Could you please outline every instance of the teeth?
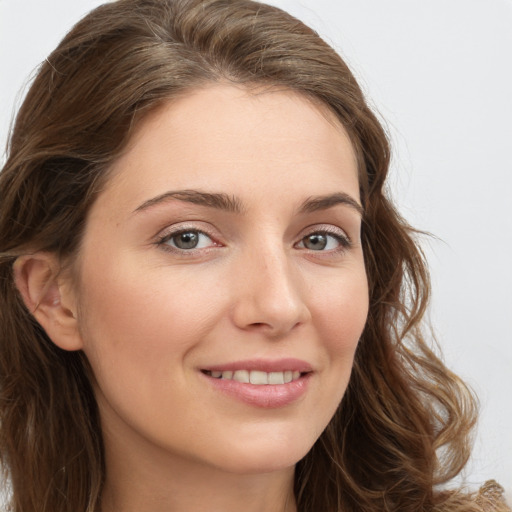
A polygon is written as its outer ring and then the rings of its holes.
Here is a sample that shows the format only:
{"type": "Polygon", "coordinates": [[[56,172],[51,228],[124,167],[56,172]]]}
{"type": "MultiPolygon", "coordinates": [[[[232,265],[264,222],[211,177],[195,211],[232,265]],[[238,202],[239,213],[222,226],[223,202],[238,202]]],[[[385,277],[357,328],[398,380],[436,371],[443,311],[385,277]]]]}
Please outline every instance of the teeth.
{"type": "Polygon", "coordinates": [[[284,372],[272,372],[268,374],[268,383],[271,384],[284,384],[284,372]]]}
{"type": "Polygon", "coordinates": [[[260,371],[251,371],[249,375],[249,379],[251,384],[261,385],[268,384],[272,384],[275,382],[271,382],[270,377],[273,374],[267,374],[266,372],[260,371]]]}
{"type": "Polygon", "coordinates": [[[246,370],[238,370],[234,372],[232,379],[239,382],[244,383],[248,383],[250,382],[249,377],[249,372],[246,370]]]}
{"type": "Polygon", "coordinates": [[[256,385],[276,385],[289,383],[300,378],[301,374],[299,371],[293,371],[289,370],[282,372],[268,372],[253,370],[254,371],[240,370],[234,371],[206,371],[207,374],[213,378],[229,380],[234,380],[243,383],[248,383],[256,385]]]}

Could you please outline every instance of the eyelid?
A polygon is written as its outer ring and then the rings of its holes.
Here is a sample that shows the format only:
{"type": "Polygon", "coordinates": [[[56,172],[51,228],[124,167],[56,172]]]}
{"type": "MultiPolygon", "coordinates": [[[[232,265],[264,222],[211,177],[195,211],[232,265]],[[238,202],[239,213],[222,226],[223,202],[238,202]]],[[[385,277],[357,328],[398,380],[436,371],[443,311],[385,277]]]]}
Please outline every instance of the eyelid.
{"type": "Polygon", "coordinates": [[[213,230],[207,229],[192,222],[185,222],[183,223],[178,223],[167,227],[162,230],[154,237],[154,241],[153,243],[163,250],[168,252],[172,252],[178,255],[191,256],[196,253],[208,251],[210,249],[221,247],[223,244],[219,241],[217,236],[213,232],[213,230]],[[187,232],[195,232],[207,236],[212,242],[211,246],[204,248],[182,249],[166,244],[166,242],[182,233],[186,233],[187,232]]]}
{"type": "MultiPolygon", "coordinates": [[[[161,230],[153,239],[153,243],[165,251],[185,256],[192,256],[196,253],[203,253],[212,249],[223,247],[224,243],[218,239],[220,238],[213,229],[204,226],[204,222],[186,221],[171,225],[161,230]],[[180,249],[166,244],[166,242],[175,236],[189,231],[193,231],[207,236],[212,242],[211,246],[195,249],[180,249]]],[[[306,251],[331,254],[345,251],[353,245],[351,238],[344,229],[338,226],[330,224],[314,224],[303,229],[300,234],[298,240],[294,243],[294,247],[301,243],[305,237],[315,234],[322,234],[329,235],[337,239],[340,245],[337,248],[324,251],[313,251],[304,247],[299,249],[306,251]]]]}
{"type": "Polygon", "coordinates": [[[328,234],[342,239],[348,241],[346,242],[352,243],[352,240],[345,230],[337,226],[330,224],[317,224],[315,225],[309,226],[301,232],[299,241],[303,239],[303,238],[312,234],[319,233],[328,234]]]}
{"type": "Polygon", "coordinates": [[[320,234],[332,236],[333,238],[337,239],[339,246],[333,249],[325,250],[313,250],[306,247],[298,247],[298,249],[306,251],[311,254],[312,252],[318,257],[324,257],[335,254],[341,254],[352,247],[353,243],[349,235],[340,227],[328,224],[311,225],[302,232],[298,241],[293,245],[296,247],[303,242],[306,237],[316,234],[320,234]]]}

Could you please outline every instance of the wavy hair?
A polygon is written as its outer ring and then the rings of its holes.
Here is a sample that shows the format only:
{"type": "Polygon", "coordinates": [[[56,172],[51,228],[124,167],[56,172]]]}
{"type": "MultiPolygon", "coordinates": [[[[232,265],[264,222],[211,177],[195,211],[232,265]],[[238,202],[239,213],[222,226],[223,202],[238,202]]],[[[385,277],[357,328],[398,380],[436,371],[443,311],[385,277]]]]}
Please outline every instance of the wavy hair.
{"type": "Polygon", "coordinates": [[[42,65],[20,109],[9,141],[6,163],[0,175],[0,458],[12,489],[10,509],[14,512],[98,512],[105,475],[105,465],[99,415],[90,380],[90,368],[83,352],[66,352],[56,347],[23,304],[13,282],[13,263],[20,255],[42,250],[57,254],[63,261],[77,255],[88,211],[139,121],[160,105],[208,83],[225,82],[251,87],[267,86],[293,90],[329,108],[346,129],[358,156],[360,188],[364,209],[362,235],[370,298],[369,318],[357,350],[350,384],[334,417],[306,457],[298,463],[294,484],[299,512],[465,511],[506,510],[506,506],[491,493],[481,493],[477,499],[460,491],[438,491],[439,487],[457,475],[469,457],[469,433],[475,421],[475,400],[464,384],[446,368],[422,336],[421,323],[429,297],[429,275],[413,229],[399,216],[384,189],[390,157],[387,137],[346,64],[311,28],[277,8],[249,0],[118,0],[95,9],[76,25],[42,65]]]}

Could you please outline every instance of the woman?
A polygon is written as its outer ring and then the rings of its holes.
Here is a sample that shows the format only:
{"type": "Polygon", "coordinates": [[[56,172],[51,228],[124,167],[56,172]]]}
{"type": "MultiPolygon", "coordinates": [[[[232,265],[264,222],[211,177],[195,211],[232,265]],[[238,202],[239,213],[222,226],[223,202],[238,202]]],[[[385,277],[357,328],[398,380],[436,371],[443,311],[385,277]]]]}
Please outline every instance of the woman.
{"type": "Polygon", "coordinates": [[[382,191],[390,159],[386,137],[346,65],[313,31],[276,8],[244,0],[121,0],[95,9],[72,30],[41,68],[18,115],[0,182],[1,326],[1,449],[3,464],[12,484],[12,511],[230,510],[242,507],[262,511],[507,510],[492,484],[475,497],[436,488],[459,473],[468,458],[468,436],[475,417],[473,399],[461,381],[446,369],[424,340],[419,326],[428,300],[428,274],[410,228],[399,216],[382,191]]]}

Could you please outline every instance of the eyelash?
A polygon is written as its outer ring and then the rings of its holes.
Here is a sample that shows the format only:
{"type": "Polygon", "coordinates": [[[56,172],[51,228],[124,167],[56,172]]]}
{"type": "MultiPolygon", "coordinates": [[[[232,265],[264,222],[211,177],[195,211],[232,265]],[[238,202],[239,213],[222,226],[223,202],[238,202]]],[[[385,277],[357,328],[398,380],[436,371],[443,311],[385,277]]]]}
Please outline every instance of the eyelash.
{"type": "MultiPolygon", "coordinates": [[[[325,227],[320,229],[316,229],[304,235],[296,245],[303,243],[306,238],[317,235],[326,236],[335,239],[339,246],[333,249],[325,251],[322,250],[318,251],[311,249],[309,250],[313,253],[317,253],[338,254],[344,252],[352,247],[352,243],[349,237],[345,233],[338,229],[332,228],[327,228],[325,227]]],[[[305,246],[304,250],[308,250],[305,246]]]]}
{"type": "Polygon", "coordinates": [[[196,252],[208,250],[222,245],[214,241],[214,237],[206,231],[193,227],[185,227],[167,233],[159,237],[156,242],[156,245],[162,248],[163,250],[184,256],[189,256],[194,255],[196,252]],[[207,237],[212,241],[212,246],[205,248],[199,248],[183,249],[169,245],[168,242],[186,233],[194,233],[200,236],[203,235],[207,237]]]}
{"type": "MultiPolygon", "coordinates": [[[[156,245],[166,251],[174,253],[183,256],[192,256],[199,251],[211,250],[213,248],[222,246],[220,243],[216,242],[213,236],[206,231],[193,227],[185,227],[167,233],[159,237],[156,241],[156,245]],[[185,233],[194,233],[200,236],[203,235],[209,238],[213,244],[208,247],[184,249],[169,245],[168,242],[185,233]]],[[[352,245],[350,238],[339,230],[334,228],[330,229],[324,227],[320,229],[316,229],[304,235],[293,247],[297,247],[300,243],[304,244],[304,240],[315,235],[326,236],[335,239],[339,246],[335,248],[326,251],[322,250],[317,251],[306,247],[301,247],[298,249],[308,250],[312,253],[320,253],[335,254],[342,253],[349,249],[352,245]]]]}

